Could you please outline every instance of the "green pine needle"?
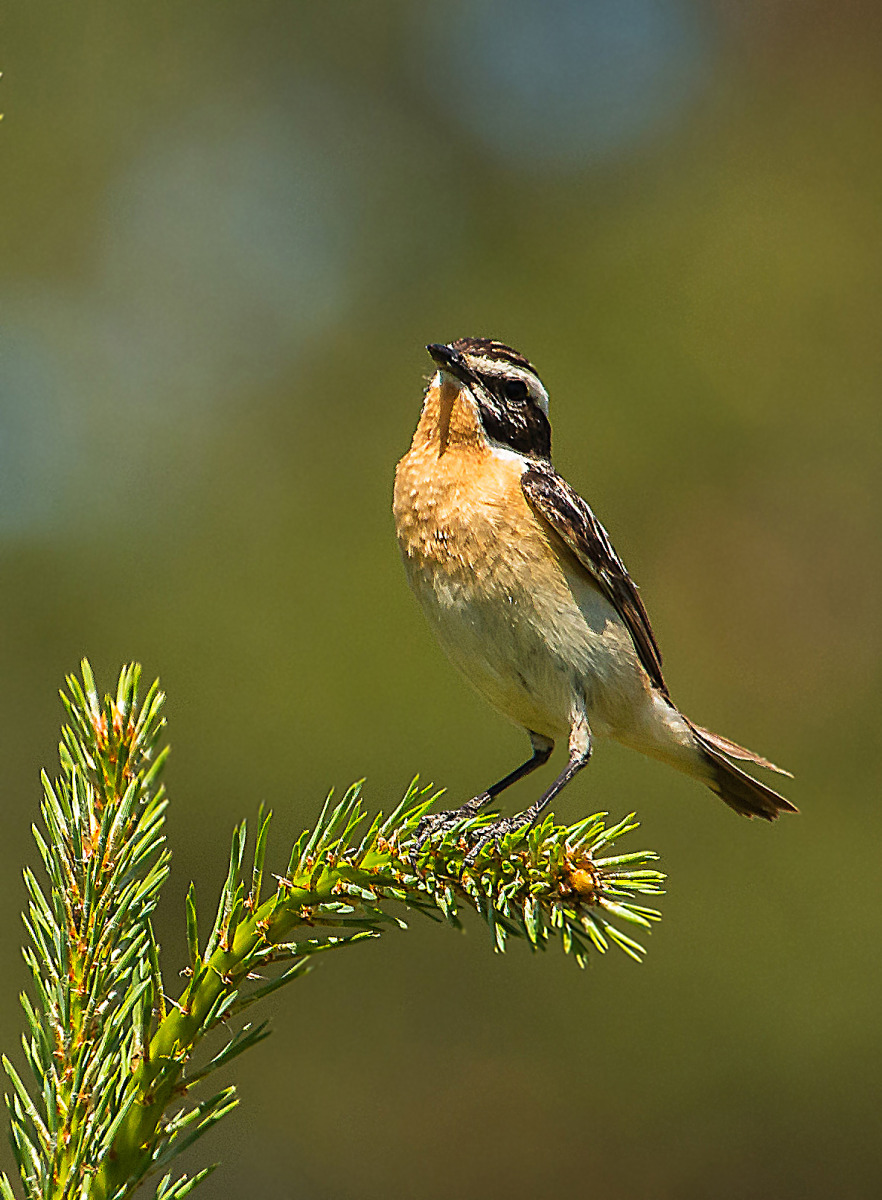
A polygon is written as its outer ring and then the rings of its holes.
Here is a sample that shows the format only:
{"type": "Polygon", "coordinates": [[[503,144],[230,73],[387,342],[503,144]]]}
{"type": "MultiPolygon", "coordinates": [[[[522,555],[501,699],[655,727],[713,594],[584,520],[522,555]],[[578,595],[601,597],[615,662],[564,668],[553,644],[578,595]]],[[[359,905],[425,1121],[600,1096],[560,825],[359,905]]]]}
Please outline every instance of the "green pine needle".
{"type": "MultiPolygon", "coordinates": [[[[540,951],[556,941],[581,966],[612,943],[639,962],[644,948],[619,928],[621,922],[647,929],[660,915],[637,899],[660,894],[663,880],[651,852],[598,856],[638,826],[632,814],[609,828],[597,813],[566,829],[549,817],[485,847],[474,864],[465,864],[468,845],[492,817],[466,819],[411,858],[418,822],[437,797],[414,781],[392,814],[368,819],[358,782],[335,804],[329,795],[316,826],[299,837],[271,894],[262,901],[271,814],[259,811],[252,863],[243,873],[247,842],[245,821],[234,829],[229,864],[210,935],[201,949],[196,898],[192,884],[186,899],[187,982],[179,1001],[168,1003],[150,918],[169,870],[163,830],[167,801],[159,776],[168,751],[157,746],[164,727],[163,696],[155,682],[138,705],[139,666],[122,669],[115,696],[100,699],[89,663],[82,662],[82,679],[68,678],[58,780],[43,779],[42,828],[33,831],[49,887],[26,869],[28,947],[23,951],[33,978],[33,997],[21,996],[27,1026],[22,1049],[33,1083],[28,1087],[8,1059],[10,1135],[26,1200],[126,1200],[149,1176],[162,1174],[156,1200],[182,1200],[214,1169],[175,1179],[166,1168],[237,1105],[233,1087],[190,1105],[190,1091],[269,1035],[265,1023],[228,1029],[224,1045],[200,1065],[198,1053],[204,1036],[311,969],[316,955],[374,938],[390,925],[404,927],[407,911],[460,926],[460,911],[471,908],[487,923],[495,950],[503,952],[512,938],[540,951]]],[[[10,1182],[0,1176],[0,1200],[14,1200],[10,1182]]]]}

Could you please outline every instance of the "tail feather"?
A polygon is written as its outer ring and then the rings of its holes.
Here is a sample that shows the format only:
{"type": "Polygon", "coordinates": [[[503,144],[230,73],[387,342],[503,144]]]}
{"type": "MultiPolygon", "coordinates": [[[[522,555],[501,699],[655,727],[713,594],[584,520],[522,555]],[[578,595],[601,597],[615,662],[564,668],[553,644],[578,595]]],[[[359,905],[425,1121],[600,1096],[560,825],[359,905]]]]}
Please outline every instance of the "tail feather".
{"type": "Polygon", "coordinates": [[[767,759],[729,739],[698,726],[690,722],[691,728],[703,743],[709,743],[715,748],[730,757],[749,762],[792,779],[792,773],[767,759]]]}
{"type": "Polygon", "coordinates": [[[750,751],[718,735],[712,734],[700,727],[691,725],[692,731],[710,769],[709,787],[728,805],[737,812],[748,817],[758,816],[770,821],[775,820],[782,811],[799,812],[793,804],[765,784],[759,782],[733,763],[727,755],[763,766],[786,775],[790,774],[750,751]]]}

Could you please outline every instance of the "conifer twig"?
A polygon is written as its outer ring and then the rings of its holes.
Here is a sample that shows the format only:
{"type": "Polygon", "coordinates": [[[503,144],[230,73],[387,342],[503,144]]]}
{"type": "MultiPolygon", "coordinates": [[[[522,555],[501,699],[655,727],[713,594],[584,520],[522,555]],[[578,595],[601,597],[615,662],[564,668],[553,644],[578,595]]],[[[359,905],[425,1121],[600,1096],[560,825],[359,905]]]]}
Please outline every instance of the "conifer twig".
{"type": "MultiPolygon", "coordinates": [[[[266,1025],[242,1024],[208,1062],[200,1064],[196,1052],[206,1034],[312,968],[315,955],[376,937],[389,924],[403,925],[401,907],[458,925],[460,909],[471,908],[487,922],[499,952],[513,936],[539,951],[555,940],[581,965],[612,942],[638,960],[643,948],[617,926],[623,922],[647,928],[659,915],[636,898],[661,892],[662,875],[647,864],[656,857],[646,851],[610,857],[612,842],[637,827],[632,816],[608,828],[601,813],[565,829],[548,818],[534,829],[518,831],[464,868],[465,836],[487,823],[487,815],[465,821],[410,861],[410,845],[420,819],[434,799],[414,782],[393,814],[368,822],[357,784],[335,806],[329,799],[314,829],[301,835],[267,899],[262,898],[270,814],[259,813],[251,866],[245,875],[246,822],[234,829],[229,870],[208,939],[200,939],[194,889],[187,896],[188,983],[178,1001],[167,1004],[150,917],[169,867],[162,832],[166,799],[158,778],[166,751],[157,752],[163,697],[155,684],[137,707],[138,666],[123,669],[116,695],[99,701],[90,667],[83,662],[83,684],[69,677],[59,781],[46,785],[42,813],[47,836],[33,829],[51,883],[48,897],[30,871],[25,876],[31,900],[25,920],[31,944],[24,953],[33,974],[35,1001],[21,997],[30,1031],[22,1043],[35,1086],[29,1091],[8,1059],[12,1139],[27,1200],[123,1200],[152,1174],[161,1174],[156,1198],[181,1200],[211,1169],[173,1180],[167,1166],[238,1103],[233,1087],[186,1107],[192,1089],[267,1035],[266,1025]]],[[[4,1176],[0,1195],[9,1200],[15,1195],[4,1176]]]]}

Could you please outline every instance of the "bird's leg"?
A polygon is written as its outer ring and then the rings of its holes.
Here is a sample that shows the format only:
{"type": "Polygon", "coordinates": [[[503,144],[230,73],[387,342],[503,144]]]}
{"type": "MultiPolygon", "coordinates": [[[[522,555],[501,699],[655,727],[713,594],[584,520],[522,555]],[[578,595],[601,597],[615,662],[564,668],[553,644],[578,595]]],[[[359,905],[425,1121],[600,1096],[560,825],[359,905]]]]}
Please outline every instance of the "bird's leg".
{"type": "Polygon", "coordinates": [[[410,858],[415,859],[427,842],[438,834],[442,836],[460,821],[474,816],[503,791],[547,762],[554,748],[553,741],[531,731],[529,734],[533,751],[530,758],[482,793],[477,795],[458,808],[424,816],[417,827],[410,858]]]}
{"type": "Polygon", "coordinates": [[[569,742],[569,758],[565,768],[544,794],[532,805],[522,812],[511,817],[501,817],[491,824],[482,828],[464,860],[464,867],[472,865],[484,847],[492,841],[498,848],[499,839],[520,828],[534,825],[545,808],[589,761],[592,750],[590,731],[584,713],[580,713],[574,720],[569,742]]]}

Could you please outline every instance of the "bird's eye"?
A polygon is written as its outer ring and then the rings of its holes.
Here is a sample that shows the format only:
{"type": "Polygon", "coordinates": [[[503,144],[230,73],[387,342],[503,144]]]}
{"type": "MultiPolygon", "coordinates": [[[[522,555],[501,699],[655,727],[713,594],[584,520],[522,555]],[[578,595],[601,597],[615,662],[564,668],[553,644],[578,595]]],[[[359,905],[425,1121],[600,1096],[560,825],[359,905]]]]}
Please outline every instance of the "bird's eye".
{"type": "Polygon", "coordinates": [[[505,398],[509,401],[516,403],[523,403],[527,400],[528,394],[528,388],[525,382],[519,379],[515,379],[506,381],[503,386],[503,391],[505,398]]]}

